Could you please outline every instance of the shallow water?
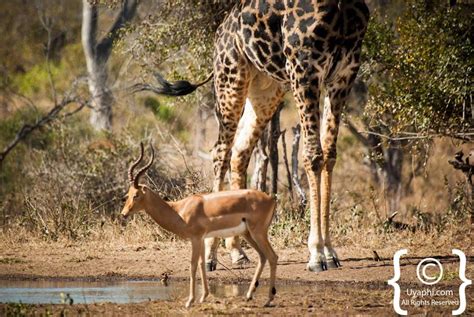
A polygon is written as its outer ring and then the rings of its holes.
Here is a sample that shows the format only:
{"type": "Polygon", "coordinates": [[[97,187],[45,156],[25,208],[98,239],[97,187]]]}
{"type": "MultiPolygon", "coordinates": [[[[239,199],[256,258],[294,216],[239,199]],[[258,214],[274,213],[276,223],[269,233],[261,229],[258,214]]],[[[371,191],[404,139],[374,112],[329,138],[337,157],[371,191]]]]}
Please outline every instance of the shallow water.
{"type": "MultiPolygon", "coordinates": [[[[160,281],[103,281],[99,282],[77,281],[54,281],[49,280],[39,281],[28,281],[4,280],[0,282],[0,303],[52,304],[68,303],[67,295],[76,303],[98,303],[102,302],[121,303],[135,303],[152,300],[171,300],[187,295],[189,284],[185,282],[171,283],[167,286],[163,285],[160,281]]],[[[244,295],[248,285],[234,285],[210,284],[210,291],[216,298],[223,298],[244,295]]],[[[200,284],[198,284],[196,290],[198,296],[200,292],[200,284]]]]}

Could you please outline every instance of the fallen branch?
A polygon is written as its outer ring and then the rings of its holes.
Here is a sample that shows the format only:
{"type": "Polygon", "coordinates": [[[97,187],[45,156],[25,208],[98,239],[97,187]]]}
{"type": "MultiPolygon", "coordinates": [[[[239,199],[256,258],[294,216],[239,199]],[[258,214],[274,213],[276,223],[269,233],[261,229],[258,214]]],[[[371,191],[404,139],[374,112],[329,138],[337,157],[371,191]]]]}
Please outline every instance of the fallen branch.
{"type": "Polygon", "coordinates": [[[347,122],[347,126],[351,131],[360,141],[364,143],[364,139],[359,136],[362,134],[370,135],[374,135],[389,141],[406,141],[413,140],[432,139],[442,137],[448,137],[457,139],[469,142],[474,140],[474,132],[447,133],[437,133],[425,134],[410,132],[401,132],[397,134],[400,136],[392,136],[379,133],[371,131],[360,131],[356,130],[354,126],[347,122]]]}

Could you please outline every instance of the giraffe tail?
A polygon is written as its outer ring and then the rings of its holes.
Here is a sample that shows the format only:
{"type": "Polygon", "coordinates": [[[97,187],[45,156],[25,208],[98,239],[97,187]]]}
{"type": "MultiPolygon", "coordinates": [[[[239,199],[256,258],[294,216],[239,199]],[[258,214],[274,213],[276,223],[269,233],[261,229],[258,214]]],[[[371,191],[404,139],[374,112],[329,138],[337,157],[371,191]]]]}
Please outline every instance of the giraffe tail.
{"type": "Polygon", "coordinates": [[[203,85],[209,82],[214,76],[212,71],[208,78],[201,82],[196,84],[193,84],[188,81],[181,80],[173,82],[169,82],[159,73],[155,72],[154,74],[155,78],[159,85],[155,86],[149,84],[143,83],[136,84],[131,87],[132,94],[133,93],[144,91],[151,91],[155,93],[160,95],[173,96],[182,96],[190,94],[198,88],[203,85]]]}

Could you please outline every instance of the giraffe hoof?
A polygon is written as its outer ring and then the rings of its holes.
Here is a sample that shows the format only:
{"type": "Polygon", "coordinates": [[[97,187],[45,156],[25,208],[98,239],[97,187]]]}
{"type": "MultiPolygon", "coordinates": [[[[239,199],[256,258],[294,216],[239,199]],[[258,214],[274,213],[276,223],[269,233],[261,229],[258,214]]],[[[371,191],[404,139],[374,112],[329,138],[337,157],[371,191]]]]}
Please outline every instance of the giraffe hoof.
{"type": "Polygon", "coordinates": [[[328,270],[328,267],[326,262],[325,261],[321,261],[321,262],[310,263],[307,265],[307,269],[312,272],[316,272],[316,273],[328,270]]]}
{"type": "Polygon", "coordinates": [[[245,268],[250,262],[250,261],[248,258],[245,254],[241,254],[238,259],[234,262],[232,262],[232,268],[237,269],[245,268]]]}
{"type": "Polygon", "coordinates": [[[206,271],[210,272],[215,271],[217,266],[217,262],[216,261],[213,261],[206,263],[206,271]]]}
{"type": "Polygon", "coordinates": [[[338,258],[333,256],[327,263],[327,267],[328,269],[332,269],[341,267],[340,261],[337,259],[338,258]]]}

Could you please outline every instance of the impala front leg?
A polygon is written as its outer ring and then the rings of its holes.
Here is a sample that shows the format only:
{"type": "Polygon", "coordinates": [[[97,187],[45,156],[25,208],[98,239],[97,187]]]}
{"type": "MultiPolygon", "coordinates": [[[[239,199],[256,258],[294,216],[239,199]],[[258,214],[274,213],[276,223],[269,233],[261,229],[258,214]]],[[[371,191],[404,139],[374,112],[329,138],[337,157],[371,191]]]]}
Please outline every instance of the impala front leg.
{"type": "Polygon", "coordinates": [[[200,250],[199,255],[200,253],[199,259],[200,267],[200,271],[202,283],[202,295],[200,299],[200,303],[203,303],[209,293],[209,288],[207,279],[206,275],[205,252],[204,242],[205,241],[201,240],[200,245],[200,250]]]}
{"type": "Polygon", "coordinates": [[[188,308],[193,304],[195,297],[195,280],[198,263],[199,258],[200,254],[201,239],[194,239],[190,242],[192,242],[192,253],[191,257],[190,276],[190,293],[188,301],[186,303],[185,307],[188,308]]]}

